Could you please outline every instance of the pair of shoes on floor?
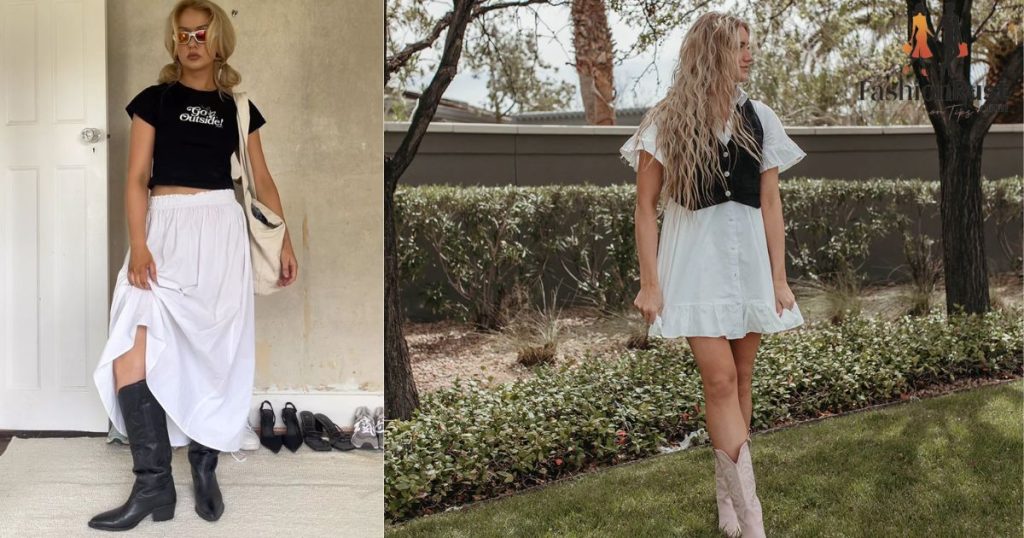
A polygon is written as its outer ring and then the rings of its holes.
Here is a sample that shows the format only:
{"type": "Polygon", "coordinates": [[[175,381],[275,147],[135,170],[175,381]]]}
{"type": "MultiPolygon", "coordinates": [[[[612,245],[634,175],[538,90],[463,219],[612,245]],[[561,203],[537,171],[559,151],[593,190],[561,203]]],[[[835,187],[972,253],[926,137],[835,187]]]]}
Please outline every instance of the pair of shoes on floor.
{"type": "Polygon", "coordinates": [[[726,452],[713,447],[715,462],[716,496],[719,516],[719,528],[729,537],[761,538],[765,536],[761,504],[756,494],[756,487],[749,447],[750,439],[749,435],[740,447],[738,459],[735,463],[726,452]]]}
{"type": "Polygon", "coordinates": [[[372,416],[367,407],[361,406],[356,409],[354,415],[354,426],[352,436],[352,444],[357,448],[368,448],[376,449],[380,448],[378,430],[376,424],[379,415],[381,431],[379,433],[383,434],[383,409],[378,407],[377,412],[372,416]]]}
{"type": "Polygon", "coordinates": [[[330,451],[335,449],[343,451],[351,450],[355,448],[351,441],[351,434],[343,430],[323,413],[313,413],[309,411],[303,411],[299,414],[303,440],[313,451],[330,451]]]}
{"type": "Polygon", "coordinates": [[[269,401],[265,400],[260,407],[260,428],[259,435],[260,443],[275,453],[278,453],[283,445],[293,452],[297,451],[302,444],[303,438],[297,414],[297,408],[290,402],[286,403],[281,416],[287,432],[283,435],[279,435],[274,432],[276,421],[274,410],[269,401]]]}
{"type": "MultiPolygon", "coordinates": [[[[124,419],[133,463],[132,470],[136,478],[127,501],[121,506],[96,515],[88,523],[89,527],[100,530],[119,531],[132,529],[147,516],[158,522],[173,519],[177,500],[172,474],[172,450],[167,432],[166,414],[148,387],[148,382],[144,379],[122,387],[117,393],[118,404],[124,419]]],[[[223,500],[216,480],[215,471],[219,452],[194,442],[189,447],[189,458],[196,495],[195,511],[203,518],[213,522],[223,513],[223,500]]]]}

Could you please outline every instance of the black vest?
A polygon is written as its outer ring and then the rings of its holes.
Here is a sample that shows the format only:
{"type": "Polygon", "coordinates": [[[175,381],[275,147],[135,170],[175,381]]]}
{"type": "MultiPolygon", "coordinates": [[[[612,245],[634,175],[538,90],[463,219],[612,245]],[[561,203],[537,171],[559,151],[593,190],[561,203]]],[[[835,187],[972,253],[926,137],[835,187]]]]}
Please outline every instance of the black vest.
{"type": "MultiPolygon", "coordinates": [[[[696,201],[699,205],[695,210],[701,209],[729,201],[735,201],[754,208],[760,208],[760,163],[745,149],[735,143],[735,134],[724,145],[716,136],[718,164],[728,183],[728,187],[723,187],[719,181],[714,181],[710,190],[711,199],[707,201],[696,201]]],[[[743,119],[750,128],[758,148],[763,150],[763,129],[751,100],[747,99],[742,106],[738,105],[743,119]]],[[[705,180],[698,171],[695,179],[700,182],[705,180]]],[[[676,199],[681,204],[682,199],[676,199]]]]}

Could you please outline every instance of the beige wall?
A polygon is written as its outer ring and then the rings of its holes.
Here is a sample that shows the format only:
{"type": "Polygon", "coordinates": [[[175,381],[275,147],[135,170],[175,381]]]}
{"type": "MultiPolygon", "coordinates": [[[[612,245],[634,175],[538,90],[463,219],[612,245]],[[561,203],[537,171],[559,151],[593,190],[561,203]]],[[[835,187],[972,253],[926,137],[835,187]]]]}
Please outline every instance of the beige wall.
{"type": "MultiPolygon", "coordinates": [[[[238,47],[229,62],[243,74],[242,86],[267,119],[261,136],[269,167],[279,188],[300,268],[299,280],[283,292],[257,299],[257,391],[299,389],[383,391],[382,117],[383,3],[369,0],[223,0],[219,4],[230,13],[238,35],[238,47]]],[[[108,86],[110,145],[110,273],[111,283],[122,265],[127,246],[123,193],[129,119],[123,108],[138,91],[154,83],[160,67],[169,61],[162,44],[162,28],[174,0],[107,0],[108,86]]]]}

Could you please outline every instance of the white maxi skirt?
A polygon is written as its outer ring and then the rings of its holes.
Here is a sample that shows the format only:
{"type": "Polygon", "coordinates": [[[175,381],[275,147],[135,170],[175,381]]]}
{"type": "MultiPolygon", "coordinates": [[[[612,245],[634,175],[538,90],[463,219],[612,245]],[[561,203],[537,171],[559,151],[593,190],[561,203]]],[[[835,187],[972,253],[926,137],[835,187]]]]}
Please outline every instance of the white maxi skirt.
{"type": "Polygon", "coordinates": [[[157,277],[148,290],[131,286],[127,279],[130,251],[117,277],[112,301],[108,340],[92,377],[115,429],[126,435],[124,421],[117,401],[112,362],[133,347],[137,326],[146,326],[146,376],[148,386],[167,414],[168,435],[172,446],[185,446],[192,440],[223,452],[238,451],[247,422],[254,378],[254,300],[249,246],[245,215],[232,190],[224,189],[191,194],[152,196],[149,200],[145,241],[155,261],[157,277]]]}

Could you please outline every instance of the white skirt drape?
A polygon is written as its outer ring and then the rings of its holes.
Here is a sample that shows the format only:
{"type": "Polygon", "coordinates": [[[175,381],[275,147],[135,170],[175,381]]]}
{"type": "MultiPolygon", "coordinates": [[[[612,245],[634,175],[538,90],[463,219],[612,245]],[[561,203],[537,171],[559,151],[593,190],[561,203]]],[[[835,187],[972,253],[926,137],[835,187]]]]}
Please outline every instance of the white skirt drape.
{"type": "Polygon", "coordinates": [[[224,452],[239,450],[251,400],[254,372],[254,302],[249,245],[244,212],[233,190],[223,189],[194,194],[150,196],[145,240],[156,265],[157,277],[148,290],[131,286],[127,279],[129,252],[117,277],[112,301],[108,340],[92,377],[114,427],[125,435],[124,421],[117,401],[112,362],[133,347],[137,326],[146,326],[146,378],[150,390],[166,412],[168,431],[172,446],[184,446],[191,440],[224,452]]]}

